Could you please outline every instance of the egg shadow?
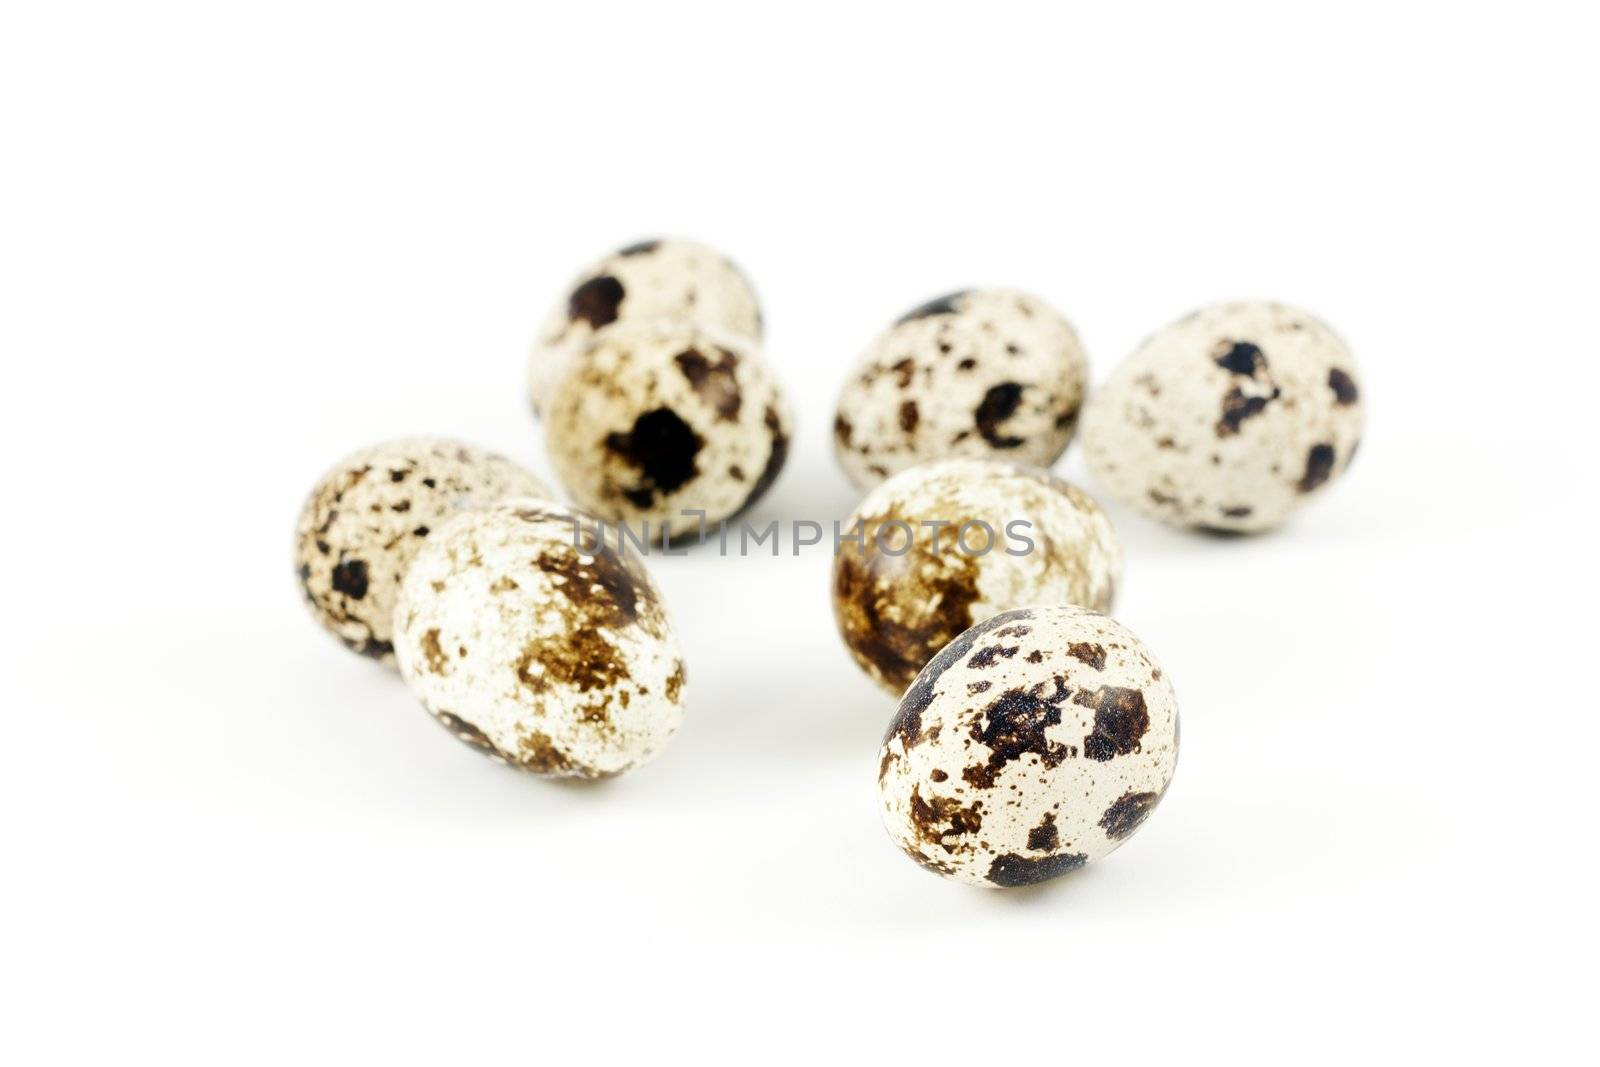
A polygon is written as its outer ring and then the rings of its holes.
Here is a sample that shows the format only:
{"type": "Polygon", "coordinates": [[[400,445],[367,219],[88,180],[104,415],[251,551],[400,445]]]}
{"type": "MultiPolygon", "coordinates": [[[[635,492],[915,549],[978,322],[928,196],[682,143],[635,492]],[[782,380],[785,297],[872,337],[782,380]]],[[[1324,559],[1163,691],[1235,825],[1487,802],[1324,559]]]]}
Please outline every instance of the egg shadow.
{"type": "Polygon", "coordinates": [[[819,427],[813,432],[796,434],[786,466],[769,492],[751,508],[748,518],[753,522],[806,520],[818,522],[825,527],[833,520],[842,520],[852,512],[862,495],[852,487],[836,463],[831,430],[819,427]]]}
{"type": "Polygon", "coordinates": [[[873,685],[855,665],[838,636],[832,610],[832,524],[846,518],[860,500],[833,462],[831,443],[826,441],[797,448],[771,491],[728,522],[725,548],[714,533],[705,542],[665,558],[652,555],[645,561],[657,577],[682,642],[689,676],[684,727],[673,743],[674,772],[727,780],[743,776],[739,764],[792,766],[875,760],[882,736],[899,700],[873,685]],[[753,536],[775,522],[779,528],[778,550],[743,539],[741,526],[753,536]],[[819,541],[796,547],[795,523],[814,522],[821,528],[819,541]],[[736,581],[719,574],[710,582],[709,568],[742,568],[736,581]],[[708,588],[723,599],[715,607],[704,604],[708,588]]]}
{"type": "MultiPolygon", "coordinates": [[[[832,650],[811,642],[787,649],[771,663],[752,656],[721,660],[712,652],[689,652],[690,663],[699,663],[688,688],[684,728],[673,744],[673,772],[698,781],[729,782],[747,779],[752,769],[769,769],[778,776],[807,775],[874,760],[897,701],[871,684],[850,661],[842,646],[832,650]]],[[[703,635],[689,635],[685,641],[692,646],[712,643],[703,635]]]]}

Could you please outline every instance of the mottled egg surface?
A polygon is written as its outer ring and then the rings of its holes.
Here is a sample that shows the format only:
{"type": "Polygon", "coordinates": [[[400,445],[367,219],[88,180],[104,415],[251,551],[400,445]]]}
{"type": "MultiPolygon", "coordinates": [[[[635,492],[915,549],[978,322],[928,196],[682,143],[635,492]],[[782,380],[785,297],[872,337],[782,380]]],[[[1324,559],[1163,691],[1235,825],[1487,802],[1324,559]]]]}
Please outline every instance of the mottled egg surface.
{"type": "Polygon", "coordinates": [[[1061,315],[1037,298],[1010,290],[959,291],[911,310],[870,345],[840,393],[834,427],[836,455],[849,480],[859,489],[867,490],[892,474],[922,462],[954,456],[993,456],[1046,467],[1059,457],[1071,439],[1085,391],[1086,358],[1074,329],[1061,315]]]}
{"type": "Polygon", "coordinates": [[[487,505],[507,496],[549,497],[549,491],[539,480],[509,460],[458,441],[430,438],[410,438],[381,444],[347,457],[323,477],[306,500],[296,526],[295,563],[305,596],[316,618],[351,649],[387,663],[392,661],[391,618],[401,578],[426,539],[447,519],[464,509],[487,505]]]}
{"type": "Polygon", "coordinates": [[[762,318],[757,297],[747,277],[724,254],[697,242],[681,239],[659,239],[640,242],[614,252],[589,268],[575,280],[565,298],[548,316],[530,359],[529,396],[535,411],[541,412],[566,360],[582,349],[595,332],[614,323],[659,318],[696,321],[732,335],[759,341],[762,334],[762,318]]]}
{"type": "Polygon", "coordinates": [[[544,422],[549,455],[558,476],[579,505],[610,521],[622,521],[638,532],[648,523],[651,538],[693,536],[703,521],[683,512],[704,511],[707,524],[729,517],[756,501],[776,479],[787,457],[791,431],[787,404],[776,380],[752,343],[692,323],[653,320],[615,326],[602,332],[569,365],[551,395],[544,422]]]}
{"type": "Polygon", "coordinates": [[[834,610],[839,630],[853,658],[871,678],[898,698],[932,657],[968,627],[997,613],[1028,605],[1068,603],[1109,611],[1121,569],[1122,553],[1110,521],[1084,492],[1040,468],[993,460],[951,459],[922,465],[899,473],[869,493],[845,525],[845,532],[861,532],[860,543],[842,542],[834,563],[834,610]]]}
{"type": "Polygon", "coordinates": [[[1003,612],[964,632],[929,663],[905,695],[882,747],[879,778],[882,815],[890,835],[913,860],[930,870],[972,885],[1010,887],[1040,882],[1074,870],[1114,850],[1142,824],[1163,797],[1174,772],[1178,746],[1178,717],[1174,690],[1141,641],[1114,620],[1083,608],[1062,605],[1003,612]]]}
{"type": "Polygon", "coordinates": [[[395,650],[402,676],[430,713],[457,737],[499,761],[545,777],[599,778],[619,774],[653,757],[677,731],[682,719],[684,663],[659,593],[637,555],[614,541],[596,542],[593,519],[556,504],[529,498],[458,516],[431,536],[405,576],[395,614],[395,650]]]}
{"type": "Polygon", "coordinates": [[[1114,498],[1149,516],[1176,525],[1230,531],[1256,531],[1273,527],[1333,482],[1349,466],[1362,431],[1364,414],[1356,364],[1343,341],[1320,321],[1298,309],[1270,302],[1242,301],[1213,306],[1194,313],[1152,336],[1118,366],[1086,408],[1082,438],[1086,459],[1095,478],[1114,498]]]}

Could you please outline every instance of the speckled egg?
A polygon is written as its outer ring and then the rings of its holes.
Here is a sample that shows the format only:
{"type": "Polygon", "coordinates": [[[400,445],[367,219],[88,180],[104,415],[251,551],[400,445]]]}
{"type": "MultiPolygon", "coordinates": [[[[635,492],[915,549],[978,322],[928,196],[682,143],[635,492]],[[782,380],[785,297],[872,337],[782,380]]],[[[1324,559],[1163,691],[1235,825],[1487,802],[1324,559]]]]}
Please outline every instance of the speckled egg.
{"type": "Polygon", "coordinates": [[[1271,302],[1241,301],[1204,308],[1154,334],[1122,362],[1089,404],[1084,416],[1083,447],[1091,472],[1113,498],[1151,517],[1176,525],[1227,531],[1260,531],[1279,524],[1300,506],[1321,493],[1349,466],[1362,431],[1364,415],[1356,365],[1345,343],[1325,325],[1304,311],[1271,302]]]}
{"type": "Polygon", "coordinates": [[[660,595],[637,555],[612,539],[596,540],[594,518],[554,503],[518,499],[456,517],[431,537],[405,576],[395,614],[395,651],[404,680],[437,720],[458,737],[496,760],[545,777],[601,778],[619,774],[654,757],[680,727],[685,674],[683,660],[660,595]]]}
{"type": "Polygon", "coordinates": [[[836,455],[849,480],[865,491],[894,473],[922,462],[954,456],[996,457],[1048,467],[1061,455],[1072,437],[1085,391],[1086,358],[1074,329],[1059,313],[1033,296],[1009,290],[962,291],[929,302],[909,312],[870,345],[840,393],[834,427],[836,455]]]}
{"type": "Polygon", "coordinates": [[[1000,612],[1032,604],[1069,603],[1109,611],[1123,562],[1119,544],[1107,516],[1084,492],[1040,468],[993,460],[953,459],[917,466],[893,476],[869,494],[844,526],[845,532],[861,534],[859,542],[842,542],[834,563],[834,610],[839,630],[854,660],[879,684],[898,698],[935,654],[968,627],[1000,612]]]}
{"type": "Polygon", "coordinates": [[[964,632],[929,663],[904,696],[881,750],[879,784],[883,818],[890,835],[913,860],[931,871],[977,886],[1008,887],[1036,883],[1070,872],[1116,849],[1142,824],[1164,796],[1174,772],[1178,748],[1178,713],[1173,689],[1144,645],[1118,622],[1086,608],[1061,605],[1005,611],[964,632]]]}
{"type": "Polygon", "coordinates": [[[758,299],[747,277],[725,255],[704,245],[684,239],[659,239],[639,242],[620,249],[591,266],[574,281],[566,297],[548,316],[530,359],[529,398],[536,413],[542,411],[566,360],[582,349],[595,332],[614,323],[657,318],[695,321],[738,337],[760,340],[763,326],[758,299]]]}
{"type": "Polygon", "coordinates": [[[451,439],[411,438],[381,444],[346,457],[320,480],[303,506],[296,528],[295,566],[313,615],[352,650],[392,664],[391,618],[401,577],[427,537],[447,519],[465,509],[487,505],[507,496],[549,497],[550,492],[539,480],[508,459],[451,439]]]}
{"type": "Polygon", "coordinates": [[[552,392],[545,420],[547,447],[554,469],[577,503],[605,519],[624,522],[641,533],[648,522],[651,539],[694,535],[703,521],[684,511],[703,511],[708,525],[739,512],[766,492],[785,464],[791,432],[788,408],[776,380],[753,344],[690,322],[653,320],[617,325],[599,333],[583,352],[573,359],[552,392]]]}

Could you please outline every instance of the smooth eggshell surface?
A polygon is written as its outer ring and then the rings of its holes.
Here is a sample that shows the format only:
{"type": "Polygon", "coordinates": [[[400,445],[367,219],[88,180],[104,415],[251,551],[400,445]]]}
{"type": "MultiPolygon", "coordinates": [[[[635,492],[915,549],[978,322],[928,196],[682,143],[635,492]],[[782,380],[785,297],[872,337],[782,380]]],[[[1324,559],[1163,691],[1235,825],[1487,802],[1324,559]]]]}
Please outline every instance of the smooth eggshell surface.
{"type": "Polygon", "coordinates": [[[620,774],[657,754],[680,726],[685,673],[681,653],[656,587],[636,554],[612,541],[595,543],[593,518],[542,500],[509,500],[495,507],[458,516],[432,536],[407,573],[396,610],[395,650],[403,678],[431,714],[457,737],[497,760],[543,776],[597,778],[620,774]]]}
{"type": "Polygon", "coordinates": [[[552,393],[544,422],[549,454],[558,476],[579,505],[607,520],[624,522],[640,533],[648,522],[651,539],[658,542],[664,527],[673,539],[699,530],[702,520],[684,511],[704,511],[704,523],[715,523],[745,508],[765,493],[785,464],[791,432],[789,411],[777,382],[753,344],[688,322],[653,321],[618,325],[601,332],[569,365],[552,393]]]}
{"type": "Polygon", "coordinates": [[[1179,717],[1173,689],[1141,641],[1114,620],[1083,608],[1062,605],[1004,612],[966,631],[936,656],[906,693],[882,746],[879,779],[882,817],[891,836],[910,858],[929,870],[972,885],[1009,887],[1041,882],[1081,867],[1116,849],[1143,823],[1167,790],[1176,765],[1179,717]]]}
{"type": "Polygon", "coordinates": [[[834,610],[841,635],[859,667],[897,698],[934,654],[968,627],[1002,611],[1039,604],[1072,603],[1108,612],[1121,570],[1122,552],[1107,516],[1084,492],[1042,469],[993,460],[953,459],[913,467],[892,477],[867,496],[844,527],[847,532],[861,531],[861,543],[843,542],[834,562],[834,610]]]}
{"type": "Polygon", "coordinates": [[[582,349],[596,332],[614,323],[659,318],[697,322],[733,335],[760,341],[763,321],[756,294],[747,277],[722,253],[693,241],[671,238],[643,241],[623,248],[600,260],[575,279],[564,299],[550,312],[531,355],[529,373],[529,398],[536,413],[542,410],[567,361],[582,349]]]}
{"type": "Polygon", "coordinates": [[[1110,496],[1146,515],[1174,525],[1230,531],[1258,531],[1273,527],[1329,486],[1349,466],[1362,431],[1364,415],[1356,365],[1346,345],[1327,326],[1303,311],[1270,302],[1244,301],[1207,307],[1161,330],[1125,359],[1090,401],[1085,413],[1081,439],[1090,471],[1110,496]]]}
{"type": "Polygon", "coordinates": [[[411,561],[432,532],[459,511],[492,503],[506,496],[549,497],[549,491],[538,479],[507,459],[457,441],[431,438],[412,438],[385,443],[347,457],[321,479],[308,498],[296,523],[295,564],[305,597],[317,619],[352,650],[392,664],[391,619],[400,581],[411,561]]]}
{"type": "Polygon", "coordinates": [[[866,491],[892,474],[922,462],[951,457],[995,457],[1047,467],[1060,456],[1071,439],[1085,391],[1086,358],[1074,329],[1061,315],[1037,298],[1010,290],[963,291],[938,298],[906,314],[868,347],[840,393],[834,425],[835,454],[854,486],[866,491]]]}

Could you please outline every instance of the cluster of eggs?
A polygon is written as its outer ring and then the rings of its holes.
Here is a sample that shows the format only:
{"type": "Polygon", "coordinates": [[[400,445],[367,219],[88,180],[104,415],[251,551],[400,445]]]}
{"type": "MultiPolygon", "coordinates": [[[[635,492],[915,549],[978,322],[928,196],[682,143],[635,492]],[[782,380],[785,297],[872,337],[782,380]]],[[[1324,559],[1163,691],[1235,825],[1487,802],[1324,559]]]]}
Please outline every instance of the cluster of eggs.
{"type": "Polygon", "coordinates": [[[754,290],[742,272],[721,253],[694,242],[670,239],[639,242],[607,256],[582,273],[549,317],[529,362],[529,400],[544,424],[547,449],[556,472],[577,503],[596,514],[673,540],[746,509],[768,490],[786,462],[792,423],[785,396],[761,353],[762,317],[754,290]]]}
{"type": "Polygon", "coordinates": [[[766,492],[784,465],[791,430],[787,401],[760,353],[761,315],[753,289],[737,267],[716,251],[688,240],[657,240],[631,245],[604,258],[577,277],[540,332],[529,367],[529,399],[545,427],[551,464],[577,507],[562,505],[538,479],[505,458],[457,441],[407,438],[357,452],[328,472],[307,499],[298,524],[295,560],[306,599],[323,624],[355,650],[393,664],[426,709],[452,733],[497,760],[542,776],[596,778],[620,774],[657,754],[681,723],[686,667],[660,594],[635,550],[601,532],[602,520],[669,541],[746,509],[766,492]]]}
{"type": "MultiPolygon", "coordinates": [[[[1362,428],[1361,393],[1350,352],[1328,327],[1297,309],[1265,302],[1224,303],[1189,315],[1147,339],[1087,401],[1087,362],[1074,327],[1041,299],[1014,290],[969,290],[937,298],[905,314],[870,344],[839,394],[833,434],[840,467],[864,495],[834,556],[832,594],[837,627],[850,656],[875,683],[901,700],[879,751],[880,813],[892,839],[922,867],[973,885],[1018,886],[1053,878],[1109,853],[1139,828],[1166,792],[1176,766],[1179,718],[1172,686],[1143,642],[1110,616],[1124,559],[1109,518],[1087,494],[1048,471],[1080,429],[1090,472],[1120,504],[1173,525],[1240,532],[1269,529],[1326,488],[1351,462],[1362,428]]],[[[789,407],[761,352],[762,316],[751,284],[726,257],[696,242],[657,239],[620,249],[583,272],[550,315],[531,356],[527,388],[556,473],[577,507],[569,507],[514,462],[459,442],[419,438],[392,442],[348,456],[313,489],[297,525],[296,564],[306,599],[323,624],[353,650],[394,665],[427,710],[452,733],[496,760],[542,776],[596,778],[620,774],[657,754],[681,724],[686,667],[664,604],[641,559],[620,540],[595,536],[601,519],[673,541],[737,514],[766,493],[784,464],[791,436],[789,407]]]]}
{"type": "Polygon", "coordinates": [[[595,539],[593,519],[553,501],[551,491],[512,461],[459,442],[417,438],[395,441],[348,456],[324,476],[305,503],[297,526],[296,561],[305,598],[321,623],[354,650],[394,665],[425,707],[449,731],[496,759],[541,775],[592,778],[617,774],[653,756],[677,728],[682,716],[683,661],[660,595],[636,554],[625,545],[595,539]]]}

